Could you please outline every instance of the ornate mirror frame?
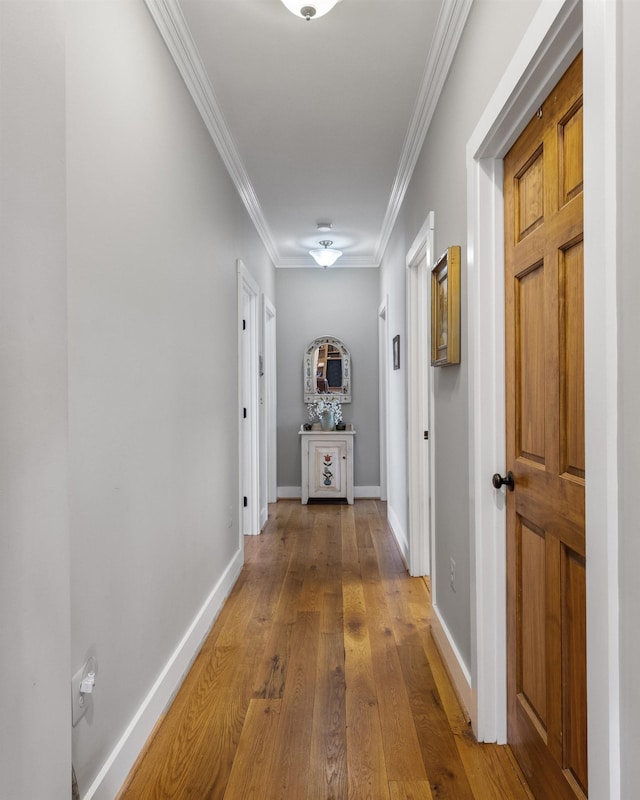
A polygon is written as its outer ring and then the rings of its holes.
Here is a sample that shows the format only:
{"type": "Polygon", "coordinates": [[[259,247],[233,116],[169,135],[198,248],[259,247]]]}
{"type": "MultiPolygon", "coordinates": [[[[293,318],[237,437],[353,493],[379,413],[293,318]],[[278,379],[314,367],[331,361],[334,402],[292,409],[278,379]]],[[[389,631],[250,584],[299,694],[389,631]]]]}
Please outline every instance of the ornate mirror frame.
{"type": "Polygon", "coordinates": [[[351,360],[349,351],[341,340],[330,336],[323,336],[315,339],[306,348],[303,361],[303,385],[304,403],[313,403],[320,399],[335,399],[342,403],[351,403],[351,360]],[[325,392],[318,392],[314,370],[314,358],[317,348],[323,345],[331,345],[340,351],[342,360],[342,387],[341,391],[325,392]]]}

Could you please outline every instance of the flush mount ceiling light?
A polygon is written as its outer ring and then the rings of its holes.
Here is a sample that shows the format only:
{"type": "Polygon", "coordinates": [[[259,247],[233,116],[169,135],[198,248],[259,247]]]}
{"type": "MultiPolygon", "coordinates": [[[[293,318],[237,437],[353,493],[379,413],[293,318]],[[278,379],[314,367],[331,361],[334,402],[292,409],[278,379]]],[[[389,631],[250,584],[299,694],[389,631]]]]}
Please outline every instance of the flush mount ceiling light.
{"type": "Polygon", "coordinates": [[[332,241],[330,240],[321,240],[319,243],[323,249],[318,249],[310,250],[309,252],[319,266],[326,268],[332,266],[342,254],[342,251],[335,249],[331,249],[332,241]]]}
{"type": "Polygon", "coordinates": [[[308,21],[314,18],[318,18],[329,12],[340,0],[313,0],[309,3],[305,3],[300,0],[280,0],[294,15],[304,18],[308,21]]]}

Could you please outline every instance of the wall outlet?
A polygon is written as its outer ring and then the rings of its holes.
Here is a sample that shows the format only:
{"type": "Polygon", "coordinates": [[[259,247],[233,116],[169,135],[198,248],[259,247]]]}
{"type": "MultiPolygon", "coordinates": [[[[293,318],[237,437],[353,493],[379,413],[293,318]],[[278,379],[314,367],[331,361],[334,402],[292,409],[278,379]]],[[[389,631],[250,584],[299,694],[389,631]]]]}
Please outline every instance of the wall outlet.
{"type": "Polygon", "coordinates": [[[82,683],[92,671],[95,679],[96,666],[96,661],[94,657],[90,657],[87,661],[75,674],[72,679],[71,684],[72,714],[72,725],[74,728],[86,713],[93,703],[92,694],[88,692],[80,692],[82,683]]]}
{"type": "Polygon", "coordinates": [[[450,584],[452,591],[456,592],[456,563],[454,559],[450,557],[450,584]]]}

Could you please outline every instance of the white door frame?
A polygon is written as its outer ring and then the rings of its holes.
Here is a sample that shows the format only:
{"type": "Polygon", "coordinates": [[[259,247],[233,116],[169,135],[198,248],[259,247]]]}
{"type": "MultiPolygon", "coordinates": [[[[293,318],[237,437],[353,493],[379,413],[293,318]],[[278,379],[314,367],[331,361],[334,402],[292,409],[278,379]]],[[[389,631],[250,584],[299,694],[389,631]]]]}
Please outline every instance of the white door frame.
{"type": "Polygon", "coordinates": [[[390,341],[389,337],[388,314],[389,299],[387,294],[378,309],[378,350],[379,372],[379,426],[380,448],[380,500],[387,501],[388,448],[388,409],[389,377],[388,370],[390,341]]]}
{"type": "MultiPolygon", "coordinates": [[[[267,504],[277,502],[277,374],[276,351],[276,309],[267,297],[263,295],[263,360],[264,382],[263,390],[264,394],[264,434],[263,438],[266,454],[265,464],[266,468],[266,498],[267,504]]],[[[266,522],[265,518],[262,523],[266,522]]]]}
{"type": "Polygon", "coordinates": [[[239,489],[239,514],[241,535],[254,535],[260,533],[259,514],[260,497],[259,492],[259,424],[258,345],[258,311],[259,287],[242,262],[237,260],[238,284],[238,324],[239,432],[239,466],[240,470],[239,489]],[[248,499],[244,507],[244,497],[248,499]]]}
{"type": "Polygon", "coordinates": [[[406,256],[407,278],[407,363],[408,385],[408,476],[409,498],[409,571],[412,576],[429,576],[435,563],[432,557],[433,519],[435,511],[434,494],[433,446],[432,439],[434,431],[433,420],[434,408],[430,361],[430,270],[434,260],[434,213],[430,212],[406,256]]]}
{"type": "Polygon", "coordinates": [[[618,236],[616,228],[617,168],[616,157],[620,110],[617,106],[617,90],[619,2],[604,0],[552,0],[542,3],[467,145],[469,346],[470,417],[469,421],[472,612],[472,679],[476,706],[469,709],[478,740],[506,742],[506,605],[505,513],[503,497],[490,486],[491,473],[504,470],[504,290],[502,158],[578,52],[584,35],[584,84],[585,368],[586,470],[588,477],[586,518],[587,540],[587,655],[589,746],[589,794],[601,800],[617,800],[620,796],[619,700],[617,460],[617,266],[618,236]]]}

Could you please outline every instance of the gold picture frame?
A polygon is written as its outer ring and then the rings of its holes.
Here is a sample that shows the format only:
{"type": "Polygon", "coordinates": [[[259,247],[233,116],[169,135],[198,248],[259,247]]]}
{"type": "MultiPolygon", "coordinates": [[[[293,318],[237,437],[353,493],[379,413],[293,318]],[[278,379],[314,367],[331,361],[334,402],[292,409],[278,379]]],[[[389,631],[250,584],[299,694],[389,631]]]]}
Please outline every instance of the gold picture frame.
{"type": "Polygon", "coordinates": [[[431,366],[437,366],[460,364],[460,246],[452,246],[439,258],[432,270],[431,289],[431,366]]]}

